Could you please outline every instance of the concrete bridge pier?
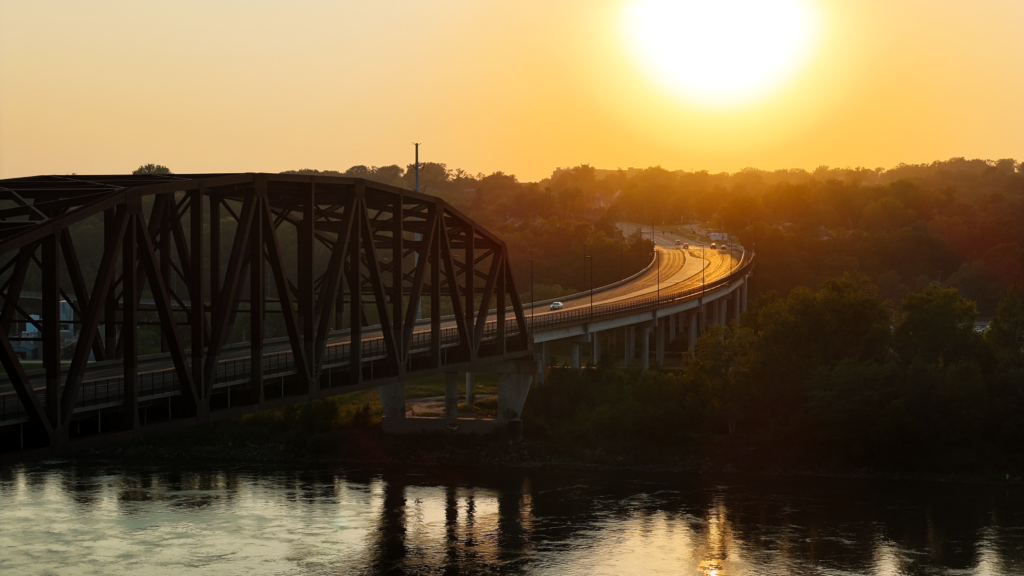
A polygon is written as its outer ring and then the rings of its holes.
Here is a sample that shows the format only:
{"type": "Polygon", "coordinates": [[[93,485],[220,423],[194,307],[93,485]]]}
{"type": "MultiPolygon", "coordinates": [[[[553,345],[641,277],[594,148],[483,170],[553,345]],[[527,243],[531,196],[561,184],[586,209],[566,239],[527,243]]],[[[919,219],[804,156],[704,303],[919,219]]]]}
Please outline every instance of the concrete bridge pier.
{"type": "Polygon", "coordinates": [[[625,351],[624,364],[625,368],[630,366],[635,346],[635,326],[628,326],[624,328],[625,335],[624,333],[625,351]]]}
{"type": "MultiPolygon", "coordinates": [[[[496,419],[458,419],[458,376],[456,372],[445,372],[445,412],[443,418],[417,417],[405,418],[405,387],[403,383],[378,386],[378,392],[384,411],[383,425],[385,432],[394,433],[448,432],[469,433],[487,433],[503,429],[516,438],[520,438],[522,433],[522,412],[530,388],[538,369],[537,362],[531,358],[499,362],[482,368],[494,371],[498,377],[498,413],[496,419]]],[[[467,373],[467,383],[473,382],[473,373],[467,373]]]]}
{"type": "Polygon", "coordinates": [[[650,361],[650,337],[653,327],[653,322],[646,322],[640,325],[642,330],[641,363],[641,368],[645,370],[649,369],[650,361]]]}
{"type": "Polygon", "coordinates": [[[597,365],[600,361],[600,349],[599,332],[593,332],[592,335],[592,364],[597,365]]]}
{"type": "Polygon", "coordinates": [[[572,369],[578,372],[582,369],[581,355],[581,345],[591,342],[590,334],[582,334],[569,339],[571,346],[571,363],[572,369]]]}
{"type": "Polygon", "coordinates": [[[690,355],[695,356],[695,347],[698,331],[698,319],[699,313],[695,310],[690,313],[689,332],[689,343],[688,341],[690,355]]]}
{"type": "Polygon", "coordinates": [[[733,302],[734,318],[737,325],[739,324],[741,312],[742,312],[742,306],[741,302],[742,298],[742,288],[741,288],[733,292],[733,302]]]}
{"type": "Polygon", "coordinates": [[[699,312],[698,329],[700,333],[704,332],[707,328],[708,304],[704,303],[703,298],[698,308],[699,312]]]}
{"type": "Polygon", "coordinates": [[[741,287],[742,293],[742,311],[745,312],[748,310],[748,295],[749,281],[750,275],[748,274],[744,279],[744,281],[741,287]]]}
{"type": "Polygon", "coordinates": [[[474,378],[474,374],[471,372],[467,372],[465,382],[466,386],[466,390],[467,406],[472,407],[475,403],[474,378]]]}
{"type": "Polygon", "coordinates": [[[669,328],[669,342],[673,341],[676,336],[676,324],[677,314],[672,314],[667,317],[669,328]]]}
{"type": "Polygon", "coordinates": [[[498,406],[497,423],[504,426],[508,434],[514,438],[518,439],[522,438],[522,411],[537,368],[532,361],[517,361],[504,364],[498,371],[498,406]]]}
{"type": "Polygon", "coordinates": [[[445,372],[445,419],[454,420],[458,418],[458,385],[456,372],[445,372]]]}
{"type": "Polygon", "coordinates": [[[538,386],[544,384],[545,373],[545,369],[547,365],[547,357],[546,342],[541,342],[539,345],[539,359],[537,365],[537,370],[535,378],[535,381],[538,386]]]}
{"type": "Polygon", "coordinates": [[[377,387],[378,397],[382,407],[384,420],[393,422],[404,419],[406,414],[405,383],[396,383],[377,387]]]}
{"type": "Polygon", "coordinates": [[[664,363],[665,351],[666,343],[665,339],[666,325],[671,317],[664,317],[657,320],[655,325],[656,335],[656,361],[660,367],[664,363]]]}
{"type": "Polygon", "coordinates": [[[533,380],[533,374],[509,373],[498,373],[498,409],[497,420],[504,421],[520,420],[524,405],[533,380]]]}

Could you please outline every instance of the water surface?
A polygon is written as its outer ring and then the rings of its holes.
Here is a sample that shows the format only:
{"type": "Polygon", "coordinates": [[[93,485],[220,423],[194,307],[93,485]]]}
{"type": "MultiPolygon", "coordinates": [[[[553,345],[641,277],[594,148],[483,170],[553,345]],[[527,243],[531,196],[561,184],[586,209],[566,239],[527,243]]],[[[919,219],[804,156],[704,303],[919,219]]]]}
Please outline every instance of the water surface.
{"type": "Polygon", "coordinates": [[[463,574],[486,573],[534,574],[835,575],[1024,575],[1024,489],[1016,486],[747,477],[705,477],[698,474],[461,470],[425,473],[176,464],[78,464],[56,462],[0,469],[0,574],[463,574]]]}

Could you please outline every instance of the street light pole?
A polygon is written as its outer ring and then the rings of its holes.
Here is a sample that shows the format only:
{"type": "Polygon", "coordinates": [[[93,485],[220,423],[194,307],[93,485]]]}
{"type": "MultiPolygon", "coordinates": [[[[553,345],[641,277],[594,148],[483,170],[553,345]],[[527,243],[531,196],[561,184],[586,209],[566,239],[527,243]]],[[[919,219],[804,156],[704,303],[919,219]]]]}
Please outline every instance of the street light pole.
{"type": "Polygon", "coordinates": [[[532,331],[534,324],[534,305],[535,301],[534,288],[534,262],[532,258],[532,250],[530,253],[531,259],[528,260],[530,264],[531,289],[530,293],[531,299],[531,305],[530,326],[532,331]]]}
{"type": "Polygon", "coordinates": [[[590,322],[593,323],[593,260],[591,256],[585,256],[590,262],[590,322]]]}
{"type": "Polygon", "coordinates": [[[702,280],[700,302],[700,317],[701,329],[703,330],[706,323],[706,310],[704,304],[705,280],[705,273],[707,262],[705,258],[705,242],[701,244],[702,251],[702,280]]]}
{"type": "Polygon", "coordinates": [[[658,271],[657,269],[657,297],[658,305],[655,307],[660,307],[660,252],[656,248],[655,252],[658,271]]]}
{"type": "Polygon", "coordinates": [[[622,237],[620,244],[620,278],[624,278],[624,247],[626,243],[626,238],[622,237]]]}

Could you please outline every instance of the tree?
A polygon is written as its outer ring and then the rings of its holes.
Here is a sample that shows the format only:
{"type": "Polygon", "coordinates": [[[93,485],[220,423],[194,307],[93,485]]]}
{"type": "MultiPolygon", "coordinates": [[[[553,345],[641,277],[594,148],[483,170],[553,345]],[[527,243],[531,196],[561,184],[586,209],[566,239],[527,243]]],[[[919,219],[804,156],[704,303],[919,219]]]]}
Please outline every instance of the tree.
{"type": "MultiPolygon", "coordinates": [[[[426,186],[422,191],[426,193],[435,194],[440,190],[444,190],[446,185],[449,181],[451,174],[444,163],[426,162],[421,164],[419,172],[419,183],[421,187],[426,186]]],[[[405,183],[408,188],[413,188],[416,180],[416,172],[414,164],[408,164],[402,177],[405,183]]]]}
{"type": "Polygon", "coordinates": [[[756,320],[757,329],[763,332],[763,351],[782,369],[788,372],[802,368],[809,372],[823,365],[833,365],[846,358],[862,361],[871,360],[884,361],[888,336],[888,312],[883,299],[877,295],[877,289],[863,273],[855,272],[825,280],[816,292],[801,288],[794,289],[785,300],[777,300],[768,304],[760,311],[756,320]]]}
{"type": "Polygon", "coordinates": [[[695,356],[686,362],[684,374],[688,382],[692,383],[695,392],[703,401],[709,412],[706,417],[724,423],[730,434],[735,432],[737,421],[753,400],[753,349],[756,344],[756,335],[752,330],[742,327],[724,328],[716,324],[699,336],[695,348],[695,356]]]}
{"type": "Polygon", "coordinates": [[[173,173],[164,165],[155,164],[149,163],[151,164],[145,164],[141,166],[132,173],[134,175],[168,175],[173,173]]]}
{"type": "Polygon", "coordinates": [[[944,289],[936,286],[929,286],[923,291],[908,294],[897,310],[893,341],[894,351],[907,364],[917,358],[927,363],[948,366],[962,360],[971,358],[978,352],[979,336],[974,330],[974,321],[978,314],[974,303],[963,298],[955,288],[944,289]]]}
{"type": "Polygon", "coordinates": [[[999,303],[996,314],[986,334],[986,340],[990,341],[1011,363],[1016,368],[1024,368],[1024,285],[1016,284],[1008,290],[1005,298],[999,303]]]}

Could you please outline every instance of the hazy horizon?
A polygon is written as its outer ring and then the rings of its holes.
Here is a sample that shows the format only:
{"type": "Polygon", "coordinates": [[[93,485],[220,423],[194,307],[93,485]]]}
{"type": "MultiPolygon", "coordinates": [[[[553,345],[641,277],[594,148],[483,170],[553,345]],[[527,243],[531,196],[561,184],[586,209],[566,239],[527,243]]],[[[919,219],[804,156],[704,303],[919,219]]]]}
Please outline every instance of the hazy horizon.
{"type": "Polygon", "coordinates": [[[547,178],[554,168],[587,164],[604,169],[657,166],[672,170],[707,170],[713,173],[832,166],[891,167],[957,158],[1024,158],[1024,37],[1016,28],[1024,16],[1024,4],[1010,0],[984,0],[968,5],[956,2],[800,0],[669,3],[656,0],[569,0],[560,3],[445,0],[426,5],[405,0],[370,4],[310,0],[286,5],[188,1],[159,6],[116,0],[74,5],[44,0],[30,3],[0,2],[0,177],[77,173],[122,173],[152,161],[178,172],[286,171],[307,168],[342,170],[354,165],[411,164],[413,141],[422,142],[420,161],[443,162],[475,174],[501,170],[527,182],[547,178]]]}

